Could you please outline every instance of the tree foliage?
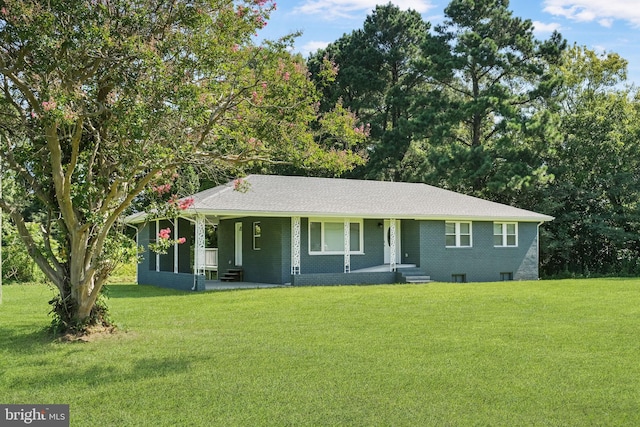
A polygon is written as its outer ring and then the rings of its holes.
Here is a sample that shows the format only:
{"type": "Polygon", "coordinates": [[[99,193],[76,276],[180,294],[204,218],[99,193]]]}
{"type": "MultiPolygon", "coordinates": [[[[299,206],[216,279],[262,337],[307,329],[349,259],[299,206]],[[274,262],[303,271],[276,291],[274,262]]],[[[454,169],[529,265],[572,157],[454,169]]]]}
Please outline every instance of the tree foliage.
{"type": "Polygon", "coordinates": [[[636,88],[626,87],[626,61],[614,52],[600,55],[579,46],[568,49],[562,36],[555,32],[546,40],[535,39],[531,20],[513,16],[507,0],[452,0],[444,11],[445,21],[432,30],[415,11],[401,11],[393,5],[379,6],[366,19],[363,29],[344,36],[308,59],[310,69],[316,77],[332,67],[338,72],[334,79],[319,86],[328,105],[339,99],[359,117],[361,123],[372,123],[368,165],[357,170],[356,175],[379,179],[420,181],[553,215],[556,219],[542,227],[541,256],[542,274],[640,274],[640,197],[639,96],[636,88]]]}
{"type": "Polygon", "coordinates": [[[599,55],[585,48],[575,46],[564,54],[564,60],[557,70],[563,77],[564,83],[560,94],[563,106],[560,127],[562,138],[559,144],[555,145],[548,162],[556,179],[543,196],[550,213],[557,219],[547,226],[548,234],[544,254],[546,272],[553,274],[573,273],[584,274],[640,274],[640,148],[640,94],[634,89],[621,87],[626,75],[626,61],[616,54],[599,55]]]}
{"type": "MultiPolygon", "coordinates": [[[[0,206],[8,212],[34,261],[60,292],[55,307],[67,328],[101,321],[96,301],[106,279],[123,255],[121,245],[113,243],[122,236],[114,232],[124,211],[145,189],[166,184],[186,164],[211,173],[232,173],[260,161],[289,161],[307,168],[322,167],[339,172],[349,169],[358,157],[349,150],[328,152],[316,143],[310,126],[319,119],[316,109],[317,95],[302,60],[287,52],[288,39],[255,46],[251,37],[263,27],[274,5],[266,0],[237,1],[219,0],[174,1],[124,0],[16,1],[6,0],[0,10],[0,154],[5,168],[14,171],[20,192],[0,200],[0,206]],[[37,234],[27,227],[25,215],[36,202],[42,209],[42,224],[37,234]]],[[[358,135],[351,133],[341,137],[358,139],[358,135]]],[[[344,113],[335,120],[349,120],[344,113]]]]}
{"type": "Polygon", "coordinates": [[[534,38],[532,21],[513,16],[507,0],[453,0],[445,9],[445,20],[428,39],[424,46],[422,68],[434,87],[425,97],[423,116],[424,129],[432,147],[429,160],[435,171],[433,178],[452,188],[477,195],[494,196],[509,191],[517,191],[534,181],[545,178],[544,166],[535,158],[536,150],[531,144],[531,138],[537,138],[528,129],[538,117],[540,107],[549,101],[557,82],[550,70],[552,65],[558,62],[566,43],[558,33],[554,33],[549,40],[542,42],[534,38]]]}
{"type": "Polygon", "coordinates": [[[337,74],[334,79],[321,85],[325,103],[330,106],[339,101],[359,118],[360,124],[370,132],[369,147],[369,161],[365,167],[355,173],[359,176],[371,178],[400,179],[400,163],[413,137],[412,116],[410,112],[424,80],[417,72],[414,63],[430,26],[414,11],[402,11],[396,6],[388,4],[377,6],[365,20],[362,28],[345,35],[324,49],[320,50],[309,59],[309,67],[316,81],[323,79],[323,72],[335,67],[337,74]]]}

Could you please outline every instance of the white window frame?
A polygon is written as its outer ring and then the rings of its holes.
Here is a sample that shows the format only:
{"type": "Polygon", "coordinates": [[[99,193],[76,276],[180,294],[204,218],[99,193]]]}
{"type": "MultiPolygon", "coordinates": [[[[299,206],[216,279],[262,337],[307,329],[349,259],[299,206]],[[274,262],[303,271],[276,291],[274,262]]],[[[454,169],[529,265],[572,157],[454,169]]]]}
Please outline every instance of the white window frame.
{"type": "MultiPolygon", "coordinates": [[[[344,228],[345,219],[337,218],[308,218],[308,251],[309,255],[344,255],[345,250],[333,251],[324,250],[325,246],[325,224],[330,223],[341,224],[344,228]],[[321,223],[321,251],[312,251],[311,244],[311,223],[321,223]]],[[[359,224],[359,242],[360,250],[356,251],[352,250],[349,251],[350,254],[360,255],[364,254],[364,234],[363,219],[349,219],[350,224],[359,224]]]]}
{"type": "Polygon", "coordinates": [[[473,240],[472,221],[445,221],[445,246],[448,248],[473,248],[473,240]],[[455,245],[451,246],[446,244],[446,237],[453,234],[446,234],[446,228],[447,224],[455,224],[455,245]],[[461,245],[461,237],[462,235],[460,231],[460,224],[469,224],[469,245],[461,245]]]}
{"type": "Polygon", "coordinates": [[[253,244],[253,250],[261,250],[262,242],[261,222],[259,221],[255,221],[257,222],[253,222],[252,226],[253,244]],[[258,247],[257,248],[256,241],[257,238],[260,239],[260,246],[258,247]],[[258,226],[259,232],[260,233],[256,233],[256,230],[258,226]]]}
{"type": "Polygon", "coordinates": [[[494,240],[496,236],[501,236],[502,243],[499,245],[495,245],[495,241],[494,243],[494,247],[507,248],[513,248],[518,247],[519,234],[518,227],[518,222],[494,222],[494,230],[493,232],[494,240]],[[507,235],[508,225],[515,225],[515,244],[511,245],[508,244],[508,239],[509,233],[507,235]],[[495,234],[495,226],[500,224],[501,228],[501,234],[495,234]]]}

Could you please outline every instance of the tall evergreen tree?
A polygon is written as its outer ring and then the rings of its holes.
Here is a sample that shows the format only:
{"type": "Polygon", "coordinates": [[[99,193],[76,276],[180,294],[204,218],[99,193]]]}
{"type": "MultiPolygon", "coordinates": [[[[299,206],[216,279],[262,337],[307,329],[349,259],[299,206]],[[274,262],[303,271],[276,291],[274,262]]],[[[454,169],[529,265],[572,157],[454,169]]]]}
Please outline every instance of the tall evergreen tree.
{"type": "Polygon", "coordinates": [[[324,49],[319,51],[309,59],[309,67],[315,79],[319,80],[323,69],[330,63],[338,69],[334,81],[323,86],[323,93],[326,102],[331,105],[341,100],[343,105],[359,117],[362,125],[370,128],[369,163],[357,171],[358,176],[382,179],[400,179],[400,163],[413,137],[413,118],[410,112],[424,83],[424,79],[416,70],[414,62],[426,37],[430,25],[423,21],[419,13],[413,10],[403,11],[390,3],[376,8],[366,19],[362,28],[344,36],[324,49]]]}
{"type": "Polygon", "coordinates": [[[525,186],[546,178],[543,163],[536,157],[536,148],[531,142],[530,128],[540,130],[532,121],[550,119],[535,113],[548,101],[557,82],[550,72],[550,66],[558,61],[566,43],[558,33],[554,33],[549,40],[542,42],[534,38],[532,21],[512,16],[508,0],[453,0],[445,9],[446,18],[443,24],[437,26],[424,45],[422,70],[434,87],[421,104],[422,127],[431,146],[427,151],[429,155],[430,180],[457,190],[503,200],[508,197],[508,193],[520,190],[525,186]]]}

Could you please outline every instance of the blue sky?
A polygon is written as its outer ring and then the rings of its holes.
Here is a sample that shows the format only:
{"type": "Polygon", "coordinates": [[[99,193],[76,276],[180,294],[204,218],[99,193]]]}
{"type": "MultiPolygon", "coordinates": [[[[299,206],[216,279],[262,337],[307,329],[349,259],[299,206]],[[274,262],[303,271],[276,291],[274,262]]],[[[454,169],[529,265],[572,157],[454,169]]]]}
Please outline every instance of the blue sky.
{"type": "MultiPolygon", "coordinates": [[[[629,81],[640,86],[640,0],[511,0],[510,7],[516,16],[534,21],[536,36],[541,39],[547,38],[554,29],[560,31],[570,44],[576,43],[599,52],[616,52],[629,62],[629,81]]],[[[279,0],[266,28],[261,31],[258,37],[275,38],[299,30],[303,31],[303,35],[297,39],[295,49],[306,57],[310,53],[336,40],[344,34],[362,27],[365,17],[374,9],[376,4],[387,4],[389,0],[279,0]]],[[[391,0],[402,9],[412,9],[420,12],[425,20],[435,24],[442,22],[444,18],[443,11],[450,0],[391,0]]]]}

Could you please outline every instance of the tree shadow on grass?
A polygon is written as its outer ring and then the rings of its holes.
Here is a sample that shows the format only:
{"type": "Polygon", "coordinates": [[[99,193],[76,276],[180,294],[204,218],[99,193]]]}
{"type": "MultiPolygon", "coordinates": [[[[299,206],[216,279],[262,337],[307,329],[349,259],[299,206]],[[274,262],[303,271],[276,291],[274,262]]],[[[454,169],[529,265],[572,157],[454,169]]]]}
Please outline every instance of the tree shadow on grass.
{"type": "Polygon", "coordinates": [[[51,348],[48,346],[55,340],[47,325],[35,330],[32,324],[27,325],[7,327],[0,326],[0,348],[15,354],[25,354],[25,355],[44,352],[51,348]]]}
{"type": "Polygon", "coordinates": [[[124,284],[110,284],[105,286],[105,293],[108,298],[144,298],[157,297],[182,296],[192,294],[194,293],[190,291],[184,291],[148,285],[124,284]]]}
{"type": "Polygon", "coordinates": [[[183,359],[167,357],[158,358],[144,358],[127,363],[106,361],[102,363],[84,367],[58,367],[51,369],[43,376],[41,372],[37,370],[12,378],[8,382],[9,387],[15,389],[27,389],[37,391],[37,389],[45,389],[65,383],[67,387],[85,386],[93,388],[112,383],[119,383],[134,384],[138,381],[149,379],[168,377],[181,374],[190,370],[191,362],[183,359]]]}

